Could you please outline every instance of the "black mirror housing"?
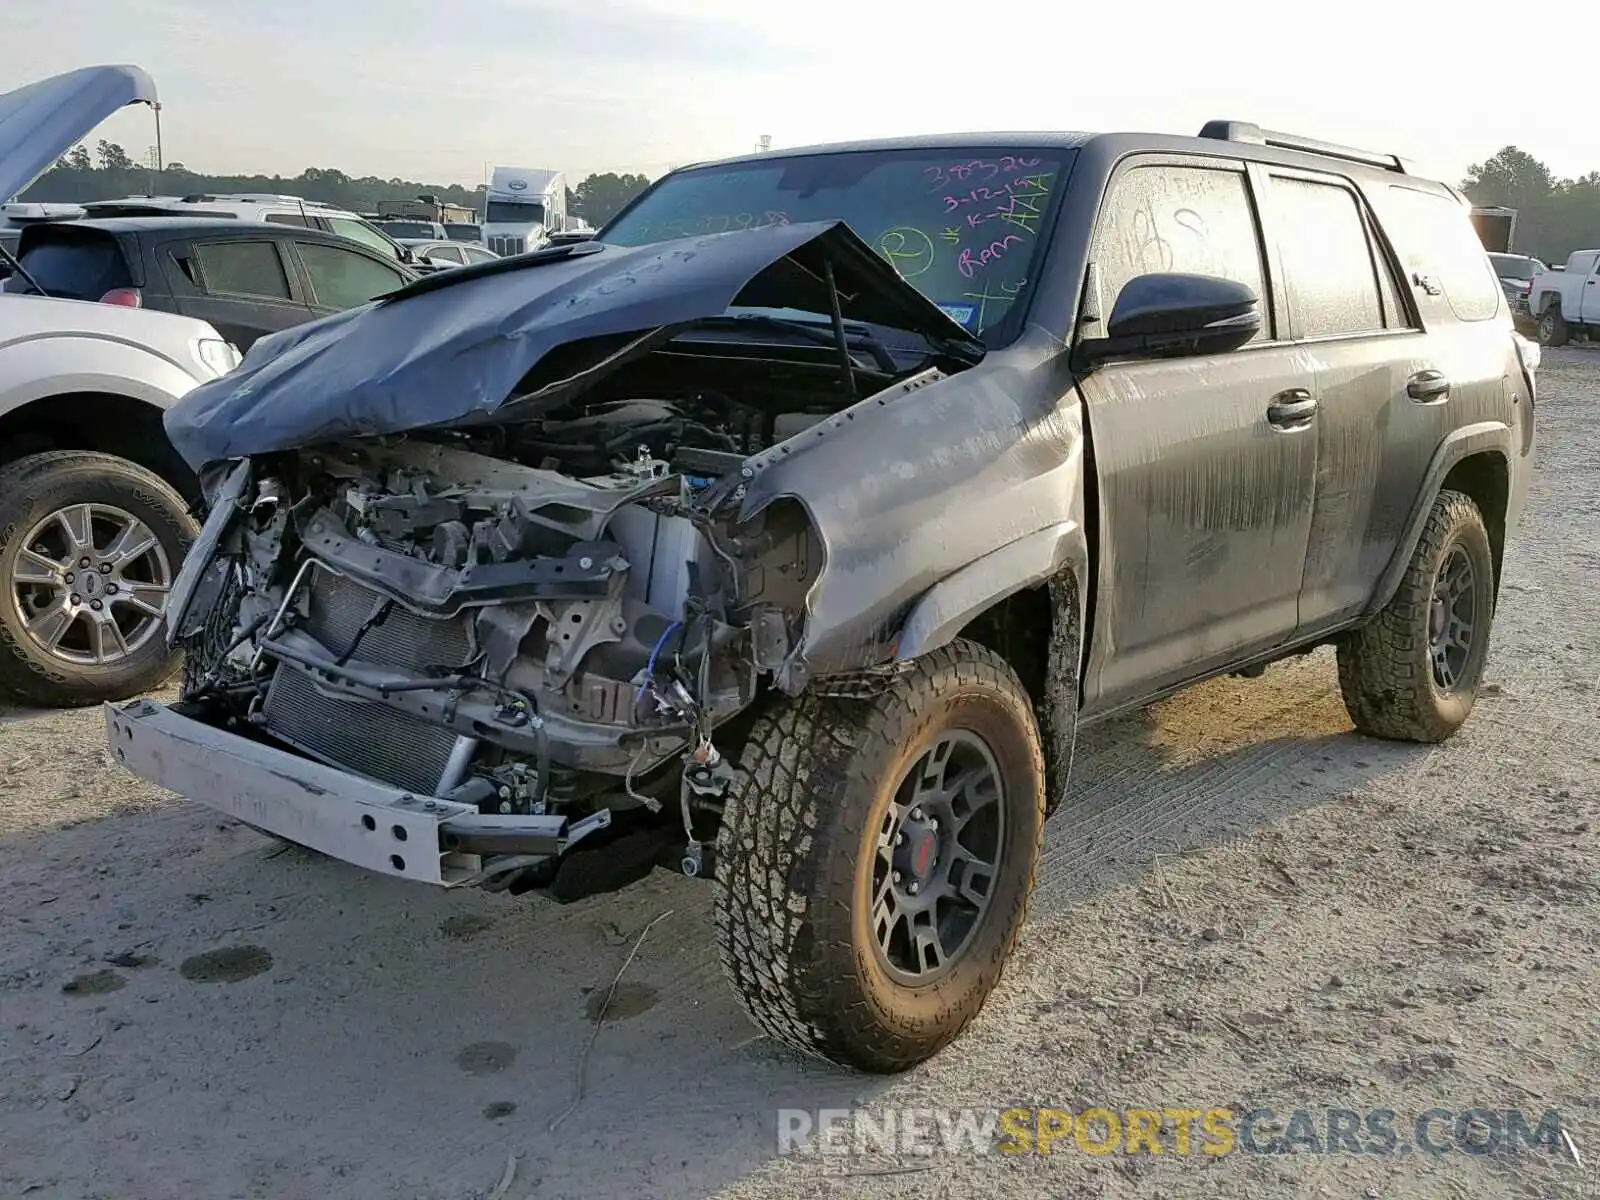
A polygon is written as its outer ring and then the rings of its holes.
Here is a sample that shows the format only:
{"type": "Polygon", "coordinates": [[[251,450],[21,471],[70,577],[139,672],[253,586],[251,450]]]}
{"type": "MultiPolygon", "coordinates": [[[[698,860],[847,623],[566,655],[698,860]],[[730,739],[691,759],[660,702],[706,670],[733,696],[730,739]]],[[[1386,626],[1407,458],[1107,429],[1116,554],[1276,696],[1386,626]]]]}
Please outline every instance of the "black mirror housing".
{"type": "Polygon", "coordinates": [[[1161,357],[1229,352],[1251,341],[1263,328],[1259,297],[1250,285],[1213,276],[1178,273],[1152,273],[1131,278],[1119,293],[1107,324],[1107,337],[1080,342],[1078,353],[1083,366],[1115,357],[1161,357]]]}

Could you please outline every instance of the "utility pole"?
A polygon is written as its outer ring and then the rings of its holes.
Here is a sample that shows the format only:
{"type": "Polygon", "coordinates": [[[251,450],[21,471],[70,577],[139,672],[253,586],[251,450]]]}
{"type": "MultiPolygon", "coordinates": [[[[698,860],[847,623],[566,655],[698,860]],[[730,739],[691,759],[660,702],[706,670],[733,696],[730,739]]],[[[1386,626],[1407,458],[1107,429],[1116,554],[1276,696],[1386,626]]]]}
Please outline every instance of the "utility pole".
{"type": "Polygon", "coordinates": [[[757,153],[765,153],[770,151],[771,147],[772,138],[770,134],[763,134],[759,137],[756,149],[757,153]]]}
{"type": "Polygon", "coordinates": [[[158,194],[160,177],[163,171],[164,163],[161,128],[161,105],[159,101],[155,101],[152,106],[154,113],[156,143],[153,149],[154,159],[154,170],[151,183],[151,195],[158,194]]]}

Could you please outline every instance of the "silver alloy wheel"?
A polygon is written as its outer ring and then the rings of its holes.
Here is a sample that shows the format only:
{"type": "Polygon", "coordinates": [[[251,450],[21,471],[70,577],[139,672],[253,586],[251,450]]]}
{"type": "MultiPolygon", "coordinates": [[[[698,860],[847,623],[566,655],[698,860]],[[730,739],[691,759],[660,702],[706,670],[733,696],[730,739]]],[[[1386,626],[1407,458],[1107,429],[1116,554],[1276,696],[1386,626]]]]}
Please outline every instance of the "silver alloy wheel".
{"type": "Polygon", "coordinates": [[[49,656],[75,666],[105,666],[127,659],[160,633],[173,571],[166,551],[149,526],[122,508],[90,502],[59,509],[38,522],[23,539],[10,582],[10,597],[28,637],[49,656]]]}

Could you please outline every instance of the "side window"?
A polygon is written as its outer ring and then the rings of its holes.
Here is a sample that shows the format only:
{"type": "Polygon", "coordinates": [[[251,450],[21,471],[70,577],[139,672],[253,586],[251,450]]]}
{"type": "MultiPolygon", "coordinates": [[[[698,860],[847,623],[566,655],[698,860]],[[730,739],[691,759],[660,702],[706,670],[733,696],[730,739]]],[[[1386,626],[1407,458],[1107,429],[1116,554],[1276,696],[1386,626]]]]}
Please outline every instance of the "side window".
{"type": "Polygon", "coordinates": [[[1301,336],[1309,338],[1378,331],[1386,328],[1374,260],[1364,219],[1355,195],[1341,185],[1275,176],[1272,181],[1273,207],[1281,223],[1281,250],[1290,301],[1299,323],[1301,336]]]}
{"type": "Polygon", "coordinates": [[[310,279],[316,304],[343,310],[365,304],[377,296],[396,289],[406,282],[399,272],[362,254],[335,246],[307,243],[296,243],[310,279]]]}
{"type": "Polygon", "coordinates": [[[1468,210],[1450,195],[1395,185],[1386,190],[1384,210],[1380,212],[1407,275],[1424,278],[1437,290],[1442,290],[1455,317],[1464,321],[1486,320],[1498,314],[1504,294],[1483,246],[1471,223],[1468,210]]]}
{"type": "Polygon", "coordinates": [[[1390,260],[1384,253],[1376,230],[1369,223],[1368,227],[1369,241],[1375,263],[1385,325],[1389,329],[1404,329],[1413,328],[1415,324],[1404,301],[1402,285],[1395,275],[1390,260]]]}
{"type": "Polygon", "coordinates": [[[462,252],[455,246],[437,245],[427,250],[427,257],[457,264],[463,263],[462,252]]]}
{"type": "Polygon", "coordinates": [[[344,237],[364,245],[391,259],[396,258],[396,250],[393,244],[380,232],[363,221],[349,218],[329,217],[327,221],[332,232],[339,236],[344,237]]]}
{"type": "Polygon", "coordinates": [[[287,300],[291,295],[288,281],[277,245],[269,240],[251,241],[204,242],[194,245],[194,257],[198,261],[205,291],[215,294],[228,294],[287,300]]]}
{"type": "Polygon", "coordinates": [[[1265,282],[1259,232],[1244,171],[1223,168],[1153,165],[1132,168],[1120,177],[1103,212],[1096,234],[1094,257],[1101,283],[1102,311],[1108,318],[1125,283],[1142,274],[1173,272],[1204,274],[1248,284],[1262,300],[1263,328],[1257,340],[1270,337],[1270,303],[1265,282]]]}
{"type": "Polygon", "coordinates": [[[265,222],[271,223],[309,227],[311,223],[309,219],[301,214],[281,213],[270,213],[265,216],[265,222]]]}
{"type": "Polygon", "coordinates": [[[462,250],[469,264],[473,264],[491,261],[499,257],[488,251],[475,247],[466,247],[462,250]]]}

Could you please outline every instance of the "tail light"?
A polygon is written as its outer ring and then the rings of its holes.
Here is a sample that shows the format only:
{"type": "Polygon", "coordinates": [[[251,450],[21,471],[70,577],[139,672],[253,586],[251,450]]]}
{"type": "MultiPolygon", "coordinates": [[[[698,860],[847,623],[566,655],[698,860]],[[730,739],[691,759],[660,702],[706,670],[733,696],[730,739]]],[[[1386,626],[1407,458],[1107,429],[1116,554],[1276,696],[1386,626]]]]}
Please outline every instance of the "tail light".
{"type": "Polygon", "coordinates": [[[116,288],[107,292],[100,298],[100,302],[120,306],[138,308],[142,306],[142,295],[138,288],[116,288]]]}

